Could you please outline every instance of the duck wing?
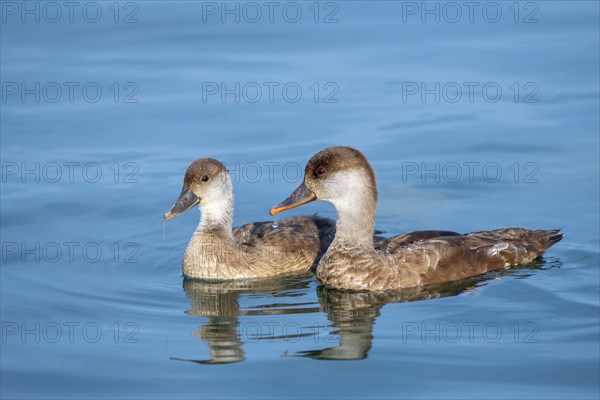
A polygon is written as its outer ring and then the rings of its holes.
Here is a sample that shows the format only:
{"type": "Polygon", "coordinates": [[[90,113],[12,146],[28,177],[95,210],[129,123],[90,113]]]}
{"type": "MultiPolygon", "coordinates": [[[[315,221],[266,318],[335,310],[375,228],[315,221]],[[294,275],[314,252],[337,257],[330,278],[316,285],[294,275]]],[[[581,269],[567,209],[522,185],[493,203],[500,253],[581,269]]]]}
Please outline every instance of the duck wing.
{"type": "Polygon", "coordinates": [[[293,217],[277,221],[252,222],[232,229],[235,241],[243,245],[256,245],[258,241],[282,240],[285,237],[308,235],[312,237],[318,237],[319,241],[323,242],[326,249],[335,235],[335,221],[315,215],[306,217],[293,217]]]}
{"type": "Polygon", "coordinates": [[[558,230],[529,230],[521,228],[510,228],[497,230],[474,232],[463,235],[456,235],[442,236],[411,243],[395,249],[392,254],[396,260],[396,264],[401,268],[407,268],[420,274],[423,284],[432,284],[460,280],[470,276],[478,275],[489,271],[531,262],[547,249],[562,239],[564,235],[558,230]]]}
{"type": "Polygon", "coordinates": [[[234,238],[239,244],[249,246],[255,246],[268,244],[285,247],[286,243],[295,242],[300,239],[310,242],[318,243],[319,237],[319,231],[316,225],[310,217],[294,217],[275,222],[271,221],[249,223],[232,229],[234,238]]]}
{"type": "Polygon", "coordinates": [[[426,230],[424,231],[416,231],[396,236],[389,238],[385,238],[377,236],[374,237],[374,246],[376,249],[388,252],[394,252],[406,245],[416,242],[435,238],[445,236],[462,236],[464,235],[456,232],[439,230],[426,230]]]}

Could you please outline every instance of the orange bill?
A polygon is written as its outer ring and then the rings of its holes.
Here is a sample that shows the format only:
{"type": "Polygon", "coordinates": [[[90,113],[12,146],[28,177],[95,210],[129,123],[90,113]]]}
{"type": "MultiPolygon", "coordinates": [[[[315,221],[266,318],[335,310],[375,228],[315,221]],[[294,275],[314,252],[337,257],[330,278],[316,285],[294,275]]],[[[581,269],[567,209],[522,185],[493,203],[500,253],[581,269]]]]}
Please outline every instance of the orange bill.
{"type": "Polygon", "coordinates": [[[270,215],[274,215],[280,212],[297,207],[310,202],[316,200],[316,196],[303,182],[291,195],[279,204],[274,207],[270,210],[270,215]]]}

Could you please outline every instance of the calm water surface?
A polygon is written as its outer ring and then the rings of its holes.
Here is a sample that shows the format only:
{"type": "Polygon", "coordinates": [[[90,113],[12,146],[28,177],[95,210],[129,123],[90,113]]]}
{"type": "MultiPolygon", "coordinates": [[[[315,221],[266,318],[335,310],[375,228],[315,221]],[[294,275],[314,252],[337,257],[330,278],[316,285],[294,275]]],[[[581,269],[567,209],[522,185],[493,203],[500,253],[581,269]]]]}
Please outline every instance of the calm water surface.
{"type": "MultiPolygon", "coordinates": [[[[478,3],[471,17],[467,8],[432,2],[426,5],[439,14],[426,14],[421,2],[279,2],[272,15],[262,4],[148,1],[80,3],[72,14],[27,2],[37,15],[22,15],[24,3],[2,2],[1,36],[2,265],[1,270],[1,398],[190,398],[423,398],[599,398],[599,5],[592,1],[555,1],[478,3]],[[357,146],[369,157],[378,174],[380,194],[376,226],[391,235],[414,229],[482,230],[510,226],[565,230],[565,239],[534,264],[449,285],[388,294],[341,293],[320,287],[310,275],[288,276],[268,282],[208,284],[183,279],[180,268],[182,255],[199,218],[194,210],[164,225],[162,216],[179,194],[183,173],[192,159],[209,156],[223,160],[233,175],[236,197],[235,224],[269,219],[268,209],[295,189],[306,161],[317,150],[338,144],[357,146]]],[[[317,213],[335,218],[330,204],[313,203],[287,214],[317,213]]]]}

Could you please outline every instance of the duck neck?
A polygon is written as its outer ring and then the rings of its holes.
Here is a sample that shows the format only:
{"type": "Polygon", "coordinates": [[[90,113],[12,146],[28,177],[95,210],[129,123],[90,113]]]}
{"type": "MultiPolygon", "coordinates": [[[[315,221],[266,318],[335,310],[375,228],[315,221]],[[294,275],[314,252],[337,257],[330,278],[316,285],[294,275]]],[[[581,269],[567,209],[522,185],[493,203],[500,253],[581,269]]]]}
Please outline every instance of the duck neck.
{"type": "Polygon", "coordinates": [[[196,232],[204,235],[217,233],[221,235],[225,235],[225,238],[233,240],[232,228],[233,210],[233,194],[201,205],[201,217],[199,225],[196,232]]]}
{"type": "Polygon", "coordinates": [[[231,195],[208,202],[204,200],[201,205],[201,218],[198,228],[192,237],[184,255],[183,270],[185,275],[198,278],[215,279],[234,277],[239,274],[237,266],[229,262],[232,256],[236,260],[236,245],[232,231],[233,196],[231,195]]]}
{"type": "Polygon", "coordinates": [[[375,221],[375,207],[364,209],[357,204],[354,208],[344,209],[340,209],[336,207],[338,215],[336,225],[336,232],[334,242],[349,242],[353,244],[373,247],[373,236],[375,221]]]}
{"type": "Polygon", "coordinates": [[[351,173],[343,177],[338,177],[339,180],[346,183],[343,188],[339,188],[340,192],[331,201],[334,205],[337,211],[336,233],[334,242],[348,242],[358,245],[364,245],[373,247],[373,236],[375,221],[375,212],[377,200],[377,191],[374,181],[370,186],[364,183],[367,178],[359,174],[351,173]]]}

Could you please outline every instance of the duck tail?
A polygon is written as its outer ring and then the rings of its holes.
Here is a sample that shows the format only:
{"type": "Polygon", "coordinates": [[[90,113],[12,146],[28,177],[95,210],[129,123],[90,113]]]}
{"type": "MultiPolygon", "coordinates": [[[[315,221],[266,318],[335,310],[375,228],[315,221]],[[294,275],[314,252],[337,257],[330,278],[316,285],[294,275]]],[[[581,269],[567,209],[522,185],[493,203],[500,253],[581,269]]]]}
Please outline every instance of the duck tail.
{"type": "Polygon", "coordinates": [[[516,233],[513,237],[513,239],[524,244],[526,248],[533,250],[539,256],[549,248],[558,242],[563,239],[563,234],[559,229],[549,230],[537,230],[515,229],[516,233]]]}
{"type": "Polygon", "coordinates": [[[509,241],[522,244],[537,252],[541,253],[563,239],[563,234],[559,229],[549,230],[532,230],[521,228],[506,228],[491,231],[473,232],[467,235],[481,236],[499,241],[509,241]]]}
{"type": "Polygon", "coordinates": [[[473,236],[485,238],[487,240],[492,239],[499,243],[488,248],[495,255],[498,250],[497,245],[503,242],[510,246],[502,253],[506,261],[512,265],[531,262],[549,248],[558,242],[563,239],[563,233],[559,230],[532,230],[520,228],[508,228],[491,231],[470,233],[468,236],[473,236]]]}
{"type": "Polygon", "coordinates": [[[541,253],[546,250],[555,244],[563,239],[564,235],[559,229],[554,230],[546,230],[532,231],[537,233],[539,238],[538,242],[540,245],[539,249],[541,253]]]}
{"type": "Polygon", "coordinates": [[[521,256],[525,255],[525,259],[519,262],[528,262],[542,255],[545,251],[558,242],[563,239],[563,233],[559,230],[531,230],[523,229],[517,237],[515,238],[517,243],[520,243],[523,251],[519,252],[521,256]]]}
{"type": "Polygon", "coordinates": [[[558,242],[563,239],[563,233],[558,230],[526,230],[526,236],[528,236],[525,242],[529,242],[523,246],[525,250],[524,254],[530,253],[522,262],[529,262],[536,258],[540,257],[545,251],[558,242]]]}

